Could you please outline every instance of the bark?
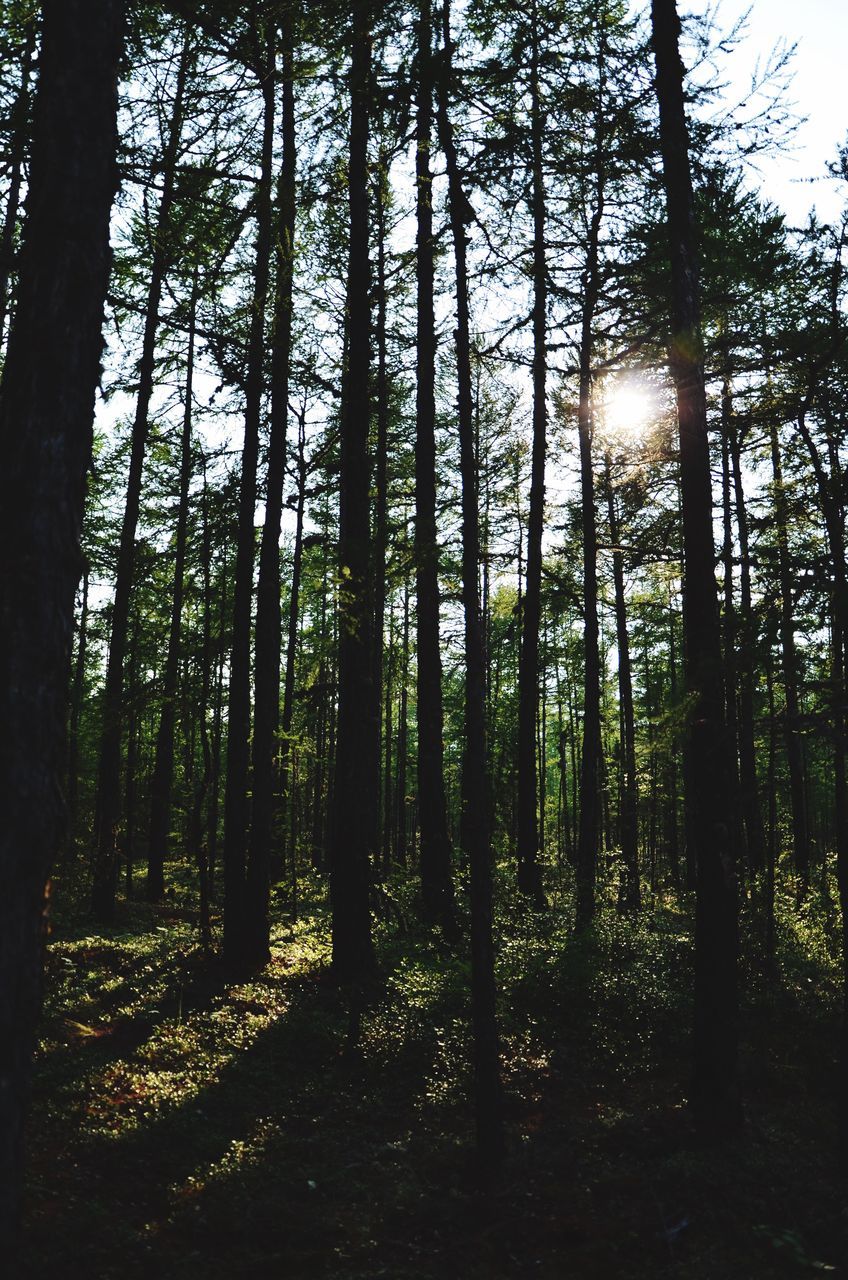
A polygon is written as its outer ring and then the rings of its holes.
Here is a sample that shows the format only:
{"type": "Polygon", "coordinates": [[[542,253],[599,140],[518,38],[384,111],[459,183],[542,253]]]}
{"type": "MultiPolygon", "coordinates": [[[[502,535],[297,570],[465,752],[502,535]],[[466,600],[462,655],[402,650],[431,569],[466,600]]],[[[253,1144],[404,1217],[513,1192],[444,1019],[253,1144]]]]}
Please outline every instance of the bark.
{"type": "Polygon", "coordinates": [[[592,449],[591,361],[592,357],[592,329],[598,296],[598,241],[603,208],[602,189],[599,178],[598,194],[590,225],[584,273],[580,352],[578,423],[580,460],[583,561],[584,662],[583,723],[576,871],[576,928],[580,931],[589,926],[594,916],[598,850],[600,833],[600,771],[601,767],[600,664],[597,571],[597,537],[592,449]]]}
{"type": "Polygon", "coordinates": [[[741,449],[738,424],[732,423],[730,445],[740,563],[740,608],[741,622],[738,630],[739,644],[739,735],[741,798],[751,872],[758,873],[764,869],[766,857],[766,840],[759,794],[759,784],[756,765],[756,748],[754,732],[755,633],[749,540],[749,526],[741,466],[741,449]]]}
{"type": "Polygon", "coordinates": [[[448,173],[448,205],[455,260],[456,300],[456,325],[455,336],[458,394],[457,408],[462,496],[462,590],[465,626],[465,754],[463,772],[463,836],[470,867],[471,889],[471,975],[477,1145],[480,1157],[489,1166],[503,1155],[504,1140],[494,973],[494,948],[492,928],[492,874],[485,710],[486,687],[484,641],[479,596],[480,537],[475,449],[467,259],[467,223],[473,215],[464,191],[448,108],[452,55],[449,0],[443,8],[444,61],[438,100],[438,128],[448,173]]]}
{"type": "Polygon", "coordinates": [[[605,477],[610,540],[613,550],[613,568],[618,666],[618,680],[621,715],[621,795],[620,828],[623,874],[619,892],[619,906],[626,911],[638,910],[640,903],[640,884],[638,858],[638,798],[635,749],[635,726],[630,649],[627,621],[623,552],[619,547],[620,533],[608,454],[605,463],[605,477]]]}
{"type": "Polygon", "coordinates": [[[223,946],[225,964],[235,973],[249,968],[245,905],[248,827],[248,793],[251,684],[251,623],[255,552],[255,515],[260,427],[264,378],[265,317],[272,247],[272,177],[275,101],[276,56],[273,36],[268,36],[262,59],[263,122],[261,171],[258,192],[253,293],[245,387],[245,417],[233,599],[233,627],[227,724],[227,755],[224,806],[224,913],[223,946]]]}
{"type": "Polygon", "coordinates": [[[539,46],[536,4],[532,10],[532,36],[530,70],[533,234],[533,428],[530,495],[527,537],[527,566],[518,683],[519,708],[517,754],[518,790],[517,798],[518,888],[540,907],[545,904],[538,858],[540,847],[536,758],[536,736],[539,708],[539,640],[541,608],[542,540],[544,516],[547,425],[546,381],[547,369],[546,328],[547,282],[545,206],[542,142],[546,122],[542,112],[539,88],[539,46]]]}
{"type": "Polygon", "coordinates": [[[0,476],[0,732],[0,996],[0,1254],[10,1276],[16,1269],[24,1118],[39,1005],[50,867],[64,837],[62,782],[66,765],[67,680],[72,642],[74,597],[82,566],[79,542],[102,346],[101,332],[110,261],[108,219],[116,182],[116,88],[124,5],[113,0],[45,0],[24,240],[19,261],[18,305],[7,349],[0,408],[3,466],[0,476]]]}
{"type": "Polygon", "coordinates": [[[294,104],[294,7],[287,3],[282,10],[281,36],[282,56],[282,165],[278,187],[279,211],[276,251],[277,270],[272,359],[271,416],[264,518],[257,587],[253,752],[253,807],[245,890],[244,961],[247,967],[259,968],[269,960],[269,900],[276,744],[280,702],[281,612],[280,537],[285,474],[292,326],[294,246],[296,211],[296,142],[294,104]]]}
{"type": "Polygon", "coordinates": [[[85,681],[85,671],[88,640],[89,566],[87,559],[83,563],[82,584],[82,597],[76,657],[74,666],[69,723],[69,734],[67,780],[67,836],[66,853],[72,857],[77,849],[75,844],[79,799],[79,733],[85,681]]]}
{"type": "Polygon", "coordinates": [[[36,23],[33,16],[28,22],[24,44],[21,54],[21,83],[10,116],[9,123],[12,135],[11,149],[7,161],[9,177],[9,187],[0,240],[0,342],[1,346],[11,305],[11,279],[15,263],[15,241],[20,205],[21,190],[29,131],[30,83],[36,40],[36,23]]]}
{"type": "Polygon", "coordinates": [[[162,290],[173,255],[171,219],[176,168],[183,123],[185,93],[191,58],[191,35],[187,28],[178,65],[174,105],[162,159],[163,189],[153,236],[153,251],[145,312],[145,324],[138,370],[138,390],[132,431],[129,473],[119,547],[102,713],[102,725],[98,768],[92,908],[95,918],[106,923],[114,918],[117,875],[117,840],[120,817],[120,787],[124,676],[135,562],[135,542],[140,506],[143,467],[149,428],[149,408],[154,386],[156,346],[162,290]]]}
{"type": "Polygon", "coordinates": [[[714,561],[709,447],[702,355],[694,209],[683,88],[683,70],[678,46],[680,25],[674,0],[652,0],[652,24],[671,265],[671,301],[672,323],[669,358],[676,389],[679,426],[684,556],[685,673],[689,703],[690,775],[697,874],[695,945],[694,1071],[692,1100],[695,1113],[707,1132],[735,1130],[740,1121],[737,1075],[737,974],[738,952],[737,891],[726,761],[728,745],[723,713],[724,697],[714,561]]]}
{"type": "Polygon", "coordinates": [[[195,345],[196,279],[191,301],[185,387],[185,401],[182,427],[178,511],[176,533],[172,607],[166,657],[163,676],[162,703],[156,742],[154,767],[150,791],[150,811],[146,897],[149,902],[158,902],[164,895],[164,864],[167,852],[170,827],[174,755],[175,714],[180,656],[191,464],[193,388],[195,345]]]}
{"type": "Polygon", "coordinates": [[[350,81],[351,112],[348,179],[350,230],[347,289],[347,347],[342,400],[339,523],[339,687],[330,861],[333,950],[333,967],[337,980],[354,985],[368,979],[375,969],[369,899],[373,793],[368,792],[373,780],[373,597],[371,576],[369,419],[370,409],[369,379],[371,355],[368,171],[369,107],[371,87],[371,5],[369,0],[354,0],[350,81]]]}
{"type": "Polygon", "coordinates": [[[417,355],[415,489],[415,530],[418,752],[417,757],[418,791],[421,830],[420,863],[422,896],[425,918],[452,933],[454,925],[454,899],[444,780],[442,671],[439,626],[438,542],[436,512],[435,381],[436,340],[434,310],[434,258],[432,184],[430,162],[433,109],[431,0],[421,0],[419,11],[416,138],[417,222],[416,262],[417,282],[417,355]]]}
{"type": "Polygon", "coordinates": [[[769,423],[770,452],[772,465],[774,514],[777,540],[780,601],[779,625],[785,710],[783,719],[784,737],[789,773],[794,865],[805,889],[809,886],[810,866],[810,837],[804,769],[803,745],[800,728],[799,665],[795,638],[791,564],[789,551],[787,506],[777,425],[772,416],[769,423]]]}

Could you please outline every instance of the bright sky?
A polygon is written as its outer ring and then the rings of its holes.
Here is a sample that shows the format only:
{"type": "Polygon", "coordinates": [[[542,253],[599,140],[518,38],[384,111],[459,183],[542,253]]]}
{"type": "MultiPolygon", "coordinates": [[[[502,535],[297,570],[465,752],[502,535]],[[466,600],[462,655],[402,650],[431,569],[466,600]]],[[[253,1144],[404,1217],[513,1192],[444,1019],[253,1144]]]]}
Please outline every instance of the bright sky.
{"type": "MultiPolygon", "coordinates": [[[[791,94],[797,114],[809,117],[798,129],[791,154],[760,160],[762,193],[784,210],[792,223],[802,223],[813,204],[823,219],[834,217],[848,199],[848,192],[824,176],[826,162],[835,159],[837,143],[846,141],[848,130],[848,0],[721,0],[717,10],[721,29],[728,29],[750,7],[746,36],[726,70],[733,91],[742,98],[758,58],[764,62],[776,42],[797,43],[791,94]]],[[[706,0],[680,0],[680,11],[701,14],[713,6],[706,0]]]]}

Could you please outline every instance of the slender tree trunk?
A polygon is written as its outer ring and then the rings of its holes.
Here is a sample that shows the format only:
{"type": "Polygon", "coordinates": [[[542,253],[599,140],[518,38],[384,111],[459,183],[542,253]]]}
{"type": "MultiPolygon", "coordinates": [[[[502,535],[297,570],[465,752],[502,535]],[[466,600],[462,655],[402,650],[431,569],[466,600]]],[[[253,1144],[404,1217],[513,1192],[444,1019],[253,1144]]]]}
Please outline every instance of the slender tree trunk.
{"type": "Polygon", "coordinates": [[[539,42],[536,3],[532,7],[532,38],[530,68],[533,234],[533,432],[527,548],[527,568],[519,669],[519,703],[517,752],[518,794],[517,831],[518,847],[518,887],[538,906],[545,904],[539,865],[539,837],[536,756],[536,734],[539,705],[539,639],[541,608],[542,540],[544,517],[547,416],[546,387],[547,361],[547,281],[545,207],[542,140],[546,124],[540,101],[539,80],[539,42]]]}
{"type": "Polygon", "coordinates": [[[257,219],[252,307],[245,388],[245,417],[233,601],[233,629],[227,723],[227,754],[224,806],[224,913],[223,946],[225,963],[234,972],[249,969],[246,906],[246,852],[248,837],[248,792],[251,685],[251,626],[255,549],[255,515],[259,442],[264,376],[265,317],[272,247],[272,175],[275,105],[276,58],[274,36],[266,33],[267,44],[262,54],[263,123],[261,172],[257,200],[257,219]]]}
{"type": "Polygon", "coordinates": [[[397,747],[397,771],[396,792],[397,814],[395,852],[394,860],[397,867],[406,869],[408,857],[407,806],[408,726],[409,637],[409,586],[405,583],[401,651],[400,696],[397,747]]]}
{"type": "Polygon", "coordinates": [[[692,794],[697,874],[693,1107],[706,1131],[735,1130],[740,1120],[737,1075],[737,972],[738,940],[735,853],[731,843],[732,818],[726,763],[728,746],[724,720],[724,699],[715,575],[710,464],[700,322],[695,223],[683,89],[683,70],[678,47],[680,25],[674,0],[652,0],[652,21],[671,262],[672,328],[669,357],[676,389],[679,425],[685,580],[686,678],[691,707],[689,722],[692,794]]]}
{"type": "Polygon", "coordinates": [[[113,0],[44,0],[38,89],[36,94],[24,240],[19,262],[18,303],[7,350],[0,403],[0,546],[0,826],[0,1168],[0,1253],[10,1277],[16,1274],[24,1116],[29,1091],[30,1061],[39,1010],[50,868],[65,835],[62,781],[67,763],[67,682],[73,632],[74,597],[82,568],[79,542],[102,346],[101,332],[110,261],[108,222],[116,181],[116,85],[123,26],[123,4],[113,0]]]}
{"type": "Polygon", "coordinates": [[[293,784],[291,760],[291,739],[293,719],[297,647],[300,616],[300,591],[302,571],[304,519],[305,509],[307,473],[305,430],[305,413],[300,413],[298,431],[296,518],[287,630],[287,640],[283,700],[281,759],[282,791],[280,810],[281,826],[285,834],[288,809],[293,802],[293,784]]]}
{"type": "Polygon", "coordinates": [[[9,185],[3,224],[0,233],[0,348],[11,306],[11,281],[15,260],[15,241],[20,205],[21,188],[29,133],[30,80],[36,41],[36,23],[34,15],[27,22],[24,43],[21,53],[21,82],[8,121],[11,134],[10,153],[7,160],[9,179],[9,185]]]}
{"type": "Polygon", "coordinates": [[[164,894],[164,864],[169,840],[174,756],[175,713],[180,655],[189,497],[192,465],[192,424],[196,305],[197,293],[195,276],[190,312],[181,449],[178,514],[177,519],[172,606],[167,650],[163,678],[162,703],[155,752],[155,760],[150,792],[150,813],[146,895],[148,902],[158,902],[164,894]]]}
{"type": "Polygon", "coordinates": [[[578,422],[580,459],[583,562],[584,664],[583,710],[583,734],[580,779],[580,800],[576,871],[577,885],[576,908],[576,928],[581,931],[590,925],[595,913],[595,891],[600,830],[600,774],[601,768],[600,667],[597,571],[597,540],[592,445],[591,366],[592,352],[592,329],[598,294],[598,240],[603,209],[602,190],[599,179],[598,196],[590,224],[582,291],[583,298],[580,355],[578,422]]]}
{"type": "Polygon", "coordinates": [[[276,259],[277,270],[272,361],[271,417],[264,519],[257,586],[253,752],[253,807],[244,901],[244,963],[251,968],[259,968],[269,960],[269,896],[277,726],[279,721],[281,641],[280,537],[286,466],[286,446],[292,325],[293,271],[296,206],[296,144],[294,104],[294,20],[293,3],[282,8],[282,120],[283,152],[279,186],[279,218],[276,259]]]}
{"type": "Polygon", "coordinates": [[[745,869],[746,832],[742,816],[738,750],[739,732],[737,709],[737,623],[733,584],[733,542],[729,448],[731,405],[729,383],[725,378],[722,389],[722,429],[721,433],[723,542],[722,546],[724,611],[722,620],[726,731],[729,750],[727,764],[731,785],[730,801],[733,825],[732,836],[734,847],[738,850],[740,868],[745,869]]]}
{"type": "Polygon", "coordinates": [[[759,794],[754,729],[754,663],[755,629],[749,539],[749,526],[742,474],[738,422],[732,420],[729,443],[732,468],[740,562],[740,623],[738,629],[739,663],[739,740],[741,796],[749,862],[752,873],[763,872],[766,860],[766,840],[759,794]]]}
{"type": "Polygon", "coordinates": [[[69,721],[69,736],[67,782],[67,838],[66,850],[72,857],[76,848],[75,842],[79,803],[79,732],[84,690],[88,634],[89,564],[86,558],[83,564],[82,585],[82,597],[76,658],[74,670],[69,721]]]}
{"type": "Polygon", "coordinates": [[[780,600],[780,640],[785,709],[784,714],[784,736],[789,774],[794,866],[805,890],[809,884],[810,866],[810,838],[802,740],[800,728],[799,667],[795,638],[792,575],[788,537],[788,515],[777,424],[772,416],[769,422],[769,433],[773,483],[773,506],[777,539],[780,600]]]}
{"type": "Polygon", "coordinates": [[[369,108],[372,82],[370,22],[372,17],[370,0],[354,0],[350,81],[351,113],[348,180],[350,231],[347,294],[347,358],[344,371],[342,406],[339,528],[339,694],[330,861],[334,973],[341,982],[356,984],[368,978],[375,968],[369,900],[373,794],[368,794],[373,782],[373,597],[371,576],[369,423],[371,350],[368,173],[369,108]]]}
{"type": "Polygon", "coordinates": [[[451,933],[454,927],[454,900],[444,781],[442,672],[440,648],[435,424],[436,340],[434,312],[434,258],[432,184],[430,161],[433,113],[431,1],[419,0],[418,67],[416,134],[417,226],[416,259],[417,283],[417,351],[414,550],[416,570],[417,709],[418,737],[417,778],[421,832],[420,859],[422,898],[426,918],[451,933]]]}
{"type": "Polygon", "coordinates": [[[143,469],[149,426],[149,409],[154,386],[156,346],[162,291],[173,253],[171,219],[176,169],[183,124],[186,86],[192,57],[191,34],[187,27],[178,66],[174,105],[162,161],[163,187],[153,238],[153,253],[146,306],[125,505],[118,552],[115,591],[103,702],[97,790],[92,911],[98,920],[107,922],[114,918],[117,872],[117,835],[120,818],[120,787],[124,673],[134,572],[136,531],[139,517],[143,469]]]}
{"type": "Polygon", "coordinates": [[[620,533],[608,453],[605,460],[605,477],[610,540],[613,550],[613,569],[618,660],[618,679],[622,734],[621,751],[622,776],[620,826],[623,875],[619,893],[620,907],[625,910],[638,910],[640,903],[640,883],[638,859],[638,798],[635,747],[635,726],[630,649],[627,621],[623,552],[619,545],[620,533]]]}
{"type": "Polygon", "coordinates": [[[389,381],[387,359],[387,336],[386,227],[385,188],[388,181],[388,160],[381,146],[376,186],[377,194],[375,213],[377,246],[376,315],[376,420],[373,572],[374,609],[372,658],[374,663],[372,690],[375,705],[372,717],[374,726],[373,755],[373,787],[378,800],[372,807],[373,830],[370,839],[375,875],[380,876],[382,835],[381,831],[382,807],[380,802],[382,746],[382,698],[384,671],[384,641],[386,598],[386,560],[388,549],[388,477],[389,381]]]}
{"type": "Polygon", "coordinates": [[[445,0],[443,12],[444,49],[443,78],[439,83],[438,127],[448,175],[448,204],[455,259],[456,295],[456,347],[458,398],[457,402],[462,496],[462,588],[465,624],[465,756],[463,772],[463,834],[471,875],[471,921],[472,1009],[476,1095],[476,1125],[478,1149],[483,1162],[496,1162],[502,1155],[504,1143],[498,1033],[496,1010],[492,921],[492,874],[485,710],[485,655],[479,596],[480,536],[475,452],[467,262],[467,223],[473,215],[464,192],[448,109],[452,56],[449,0],[445,0]]]}

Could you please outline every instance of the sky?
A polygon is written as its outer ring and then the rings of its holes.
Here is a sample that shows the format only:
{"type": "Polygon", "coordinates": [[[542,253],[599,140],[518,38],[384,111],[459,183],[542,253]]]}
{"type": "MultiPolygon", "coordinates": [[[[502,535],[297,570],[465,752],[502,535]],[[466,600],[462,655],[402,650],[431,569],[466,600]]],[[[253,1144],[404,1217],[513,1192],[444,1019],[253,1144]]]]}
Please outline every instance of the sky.
{"type": "MultiPolygon", "coordinates": [[[[796,112],[808,118],[799,128],[790,153],[760,159],[758,184],[764,195],[781,207],[795,226],[803,222],[813,204],[824,221],[835,217],[845,203],[848,193],[824,176],[826,163],[835,158],[837,145],[848,137],[848,0],[718,0],[717,17],[722,29],[727,29],[750,8],[746,37],[724,65],[730,84],[729,90],[743,99],[758,58],[764,62],[776,42],[797,43],[791,96],[796,112]]],[[[714,6],[706,0],[680,0],[679,12],[702,14],[714,6]]]]}

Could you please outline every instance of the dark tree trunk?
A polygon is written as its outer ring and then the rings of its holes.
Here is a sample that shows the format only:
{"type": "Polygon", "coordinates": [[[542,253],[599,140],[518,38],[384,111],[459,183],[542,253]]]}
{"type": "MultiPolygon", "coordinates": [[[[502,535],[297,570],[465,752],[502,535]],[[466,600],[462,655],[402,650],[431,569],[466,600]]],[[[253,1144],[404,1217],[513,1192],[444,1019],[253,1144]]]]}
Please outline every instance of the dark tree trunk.
{"type": "Polygon", "coordinates": [[[257,589],[253,750],[253,807],[245,891],[244,960],[247,967],[261,967],[269,958],[269,896],[274,797],[276,735],[279,719],[281,640],[280,536],[286,467],[286,446],[292,330],[293,262],[296,212],[296,149],[294,87],[293,6],[287,3],[282,9],[282,120],[283,152],[279,186],[279,218],[276,259],[277,270],[272,359],[271,416],[264,522],[261,543],[257,589]]]}
{"type": "Polygon", "coordinates": [[[11,307],[11,280],[15,262],[15,241],[20,205],[21,188],[29,134],[30,82],[36,39],[36,22],[33,14],[27,23],[25,40],[21,54],[21,83],[8,121],[11,133],[10,153],[6,159],[9,177],[9,187],[0,240],[0,347],[3,339],[6,323],[11,307]]]}
{"type": "Polygon", "coordinates": [[[189,497],[192,463],[192,424],[196,307],[196,281],[191,301],[185,385],[185,400],[181,441],[179,499],[176,534],[172,606],[167,650],[163,677],[162,704],[156,742],[154,767],[150,791],[150,813],[146,895],[148,902],[158,902],[164,895],[164,864],[169,840],[174,759],[175,714],[179,668],[189,497]]]}
{"type": "Polygon", "coordinates": [[[462,496],[462,589],[465,625],[465,752],[463,772],[463,812],[462,833],[470,866],[471,888],[471,923],[472,1009],[476,1095],[476,1127],[479,1155],[484,1162],[494,1163],[503,1155],[504,1139],[494,972],[494,949],[492,925],[492,873],[485,709],[486,682],[484,642],[479,596],[480,536],[475,452],[467,262],[467,224],[473,215],[463,187],[448,109],[452,56],[449,0],[443,8],[444,42],[443,77],[439,83],[438,127],[448,173],[448,204],[455,259],[456,295],[456,349],[458,396],[457,406],[462,496]]]}
{"type": "Polygon", "coordinates": [[[406,869],[408,854],[407,810],[408,724],[409,632],[409,588],[405,583],[404,592],[404,606],[401,649],[400,694],[397,746],[397,763],[396,794],[397,816],[394,860],[397,867],[406,869]]]}
{"type": "Polygon", "coordinates": [[[246,911],[246,872],[247,868],[249,748],[251,697],[251,624],[255,551],[255,515],[260,424],[263,398],[265,319],[272,247],[272,183],[276,65],[275,40],[270,34],[261,56],[264,100],[261,172],[258,193],[253,295],[245,388],[245,417],[233,601],[233,627],[227,724],[227,752],[224,809],[224,910],[223,948],[225,963],[234,973],[249,969],[246,911]]]}
{"type": "Polygon", "coordinates": [[[597,539],[592,447],[592,386],[591,382],[592,330],[598,295],[598,241],[603,208],[601,183],[599,179],[598,196],[590,224],[582,291],[583,298],[580,355],[578,422],[580,459],[583,562],[584,664],[583,711],[583,731],[580,780],[580,799],[576,867],[576,928],[580,931],[589,926],[594,916],[598,850],[600,834],[600,774],[601,770],[600,667],[597,572],[597,539]]]}
{"type": "Polygon", "coordinates": [[[415,541],[417,628],[418,795],[421,829],[420,863],[423,906],[426,918],[452,932],[454,916],[454,901],[444,782],[442,677],[439,625],[438,541],[436,515],[435,383],[436,338],[434,312],[434,259],[432,186],[430,159],[433,109],[431,0],[421,0],[419,11],[416,146],[417,212],[417,367],[415,481],[415,541]]]}
{"type": "Polygon", "coordinates": [[[729,385],[725,379],[722,390],[722,420],[721,443],[722,477],[722,516],[723,536],[722,549],[724,610],[722,620],[726,727],[728,746],[727,769],[731,785],[729,802],[732,818],[732,843],[737,850],[741,868],[746,867],[742,852],[746,850],[746,835],[741,807],[738,748],[739,732],[737,709],[737,623],[733,584],[733,544],[729,447],[730,416],[731,408],[729,385]]]}
{"type": "Polygon", "coordinates": [[[518,790],[517,800],[518,886],[539,907],[545,903],[539,864],[539,836],[536,755],[536,735],[539,705],[539,639],[541,608],[542,540],[544,516],[547,421],[546,384],[547,364],[546,331],[547,283],[545,205],[542,142],[545,125],[539,93],[539,42],[535,1],[532,10],[532,37],[530,69],[533,235],[533,432],[529,513],[527,535],[527,564],[518,685],[519,701],[517,756],[518,790]]]}
{"type": "Polygon", "coordinates": [[[307,474],[305,430],[305,414],[300,414],[298,429],[296,519],[287,628],[287,640],[283,695],[281,761],[282,791],[280,813],[284,842],[288,808],[293,802],[291,755],[291,739],[294,704],[297,646],[300,615],[300,589],[302,572],[303,538],[307,474]]]}
{"type": "Polygon", "coordinates": [[[348,182],[350,229],[347,293],[347,348],[342,399],[339,528],[339,691],[330,860],[333,948],[333,969],[339,981],[355,984],[367,979],[375,968],[369,899],[373,793],[368,793],[373,781],[373,595],[371,581],[369,415],[370,406],[369,381],[371,354],[368,171],[369,110],[372,80],[371,59],[371,0],[354,0],[350,81],[351,111],[348,182]]]}
{"type": "Polygon", "coordinates": [[[626,911],[637,910],[640,905],[640,883],[638,859],[638,797],[635,748],[635,726],[630,649],[627,621],[623,552],[619,545],[620,534],[609,458],[607,454],[605,465],[605,477],[609,528],[613,559],[619,696],[621,712],[621,797],[620,828],[623,874],[619,892],[620,907],[626,911]]]}
{"type": "Polygon", "coordinates": [[[738,627],[739,717],[739,741],[741,800],[750,869],[755,874],[764,871],[766,858],[766,839],[759,793],[754,730],[754,706],[755,624],[752,591],[749,539],[749,526],[741,468],[741,449],[738,423],[732,419],[729,442],[734,491],[740,562],[740,618],[738,627]]]}
{"type": "Polygon", "coordinates": [[[382,821],[381,788],[382,737],[382,697],[384,674],[384,637],[387,588],[386,561],[388,549],[388,520],[389,380],[387,360],[387,335],[386,228],[385,187],[388,182],[388,159],[381,148],[378,164],[375,229],[377,242],[376,317],[376,416],[373,575],[374,608],[372,656],[374,665],[372,691],[375,704],[371,717],[374,726],[372,780],[377,801],[372,807],[373,830],[369,842],[373,858],[374,873],[379,878],[381,871],[382,821]]]}
{"type": "Polygon", "coordinates": [[[8,345],[0,403],[0,546],[0,813],[0,1035],[0,1254],[10,1275],[16,1270],[24,1117],[41,987],[48,875],[65,833],[62,783],[66,766],[67,682],[73,631],[74,596],[81,572],[79,541],[102,345],[101,331],[110,262],[108,222],[116,180],[116,85],[124,6],[113,0],[45,0],[24,241],[19,262],[18,306],[8,345]]]}
{"type": "Polygon", "coordinates": [[[784,698],[784,734],[789,774],[794,866],[805,890],[809,886],[810,866],[810,838],[804,770],[803,746],[800,725],[799,668],[795,638],[792,575],[788,537],[788,516],[777,425],[772,416],[769,423],[769,431],[773,481],[773,504],[777,539],[780,599],[780,635],[784,698]]]}
{"type": "Polygon", "coordinates": [[[171,219],[177,159],[183,123],[185,93],[191,57],[191,36],[187,29],[178,66],[174,107],[162,161],[163,187],[153,239],[153,252],[145,313],[145,324],[138,370],[138,385],[124,513],[119,545],[110,638],[102,712],[102,726],[98,769],[92,909],[96,919],[107,922],[114,918],[117,874],[117,836],[120,817],[120,789],[124,672],[134,572],[136,533],[140,506],[143,467],[149,428],[149,410],[154,384],[156,347],[162,289],[173,254],[171,219]]]}
{"type": "Polygon", "coordinates": [[[85,681],[85,670],[88,640],[89,563],[86,559],[83,564],[82,585],[82,597],[77,647],[71,696],[67,776],[67,834],[66,853],[74,855],[79,803],[79,733],[85,681]]]}
{"type": "Polygon", "coordinates": [[[728,745],[724,719],[724,697],[714,561],[710,464],[701,341],[695,222],[683,88],[683,70],[678,47],[680,25],[674,0],[652,0],[653,41],[671,260],[672,329],[669,356],[677,394],[680,445],[685,587],[684,607],[686,680],[689,697],[690,776],[697,872],[693,1107],[699,1120],[708,1132],[736,1129],[740,1119],[737,1077],[737,978],[738,938],[735,852],[731,843],[732,819],[726,763],[728,745]]]}

